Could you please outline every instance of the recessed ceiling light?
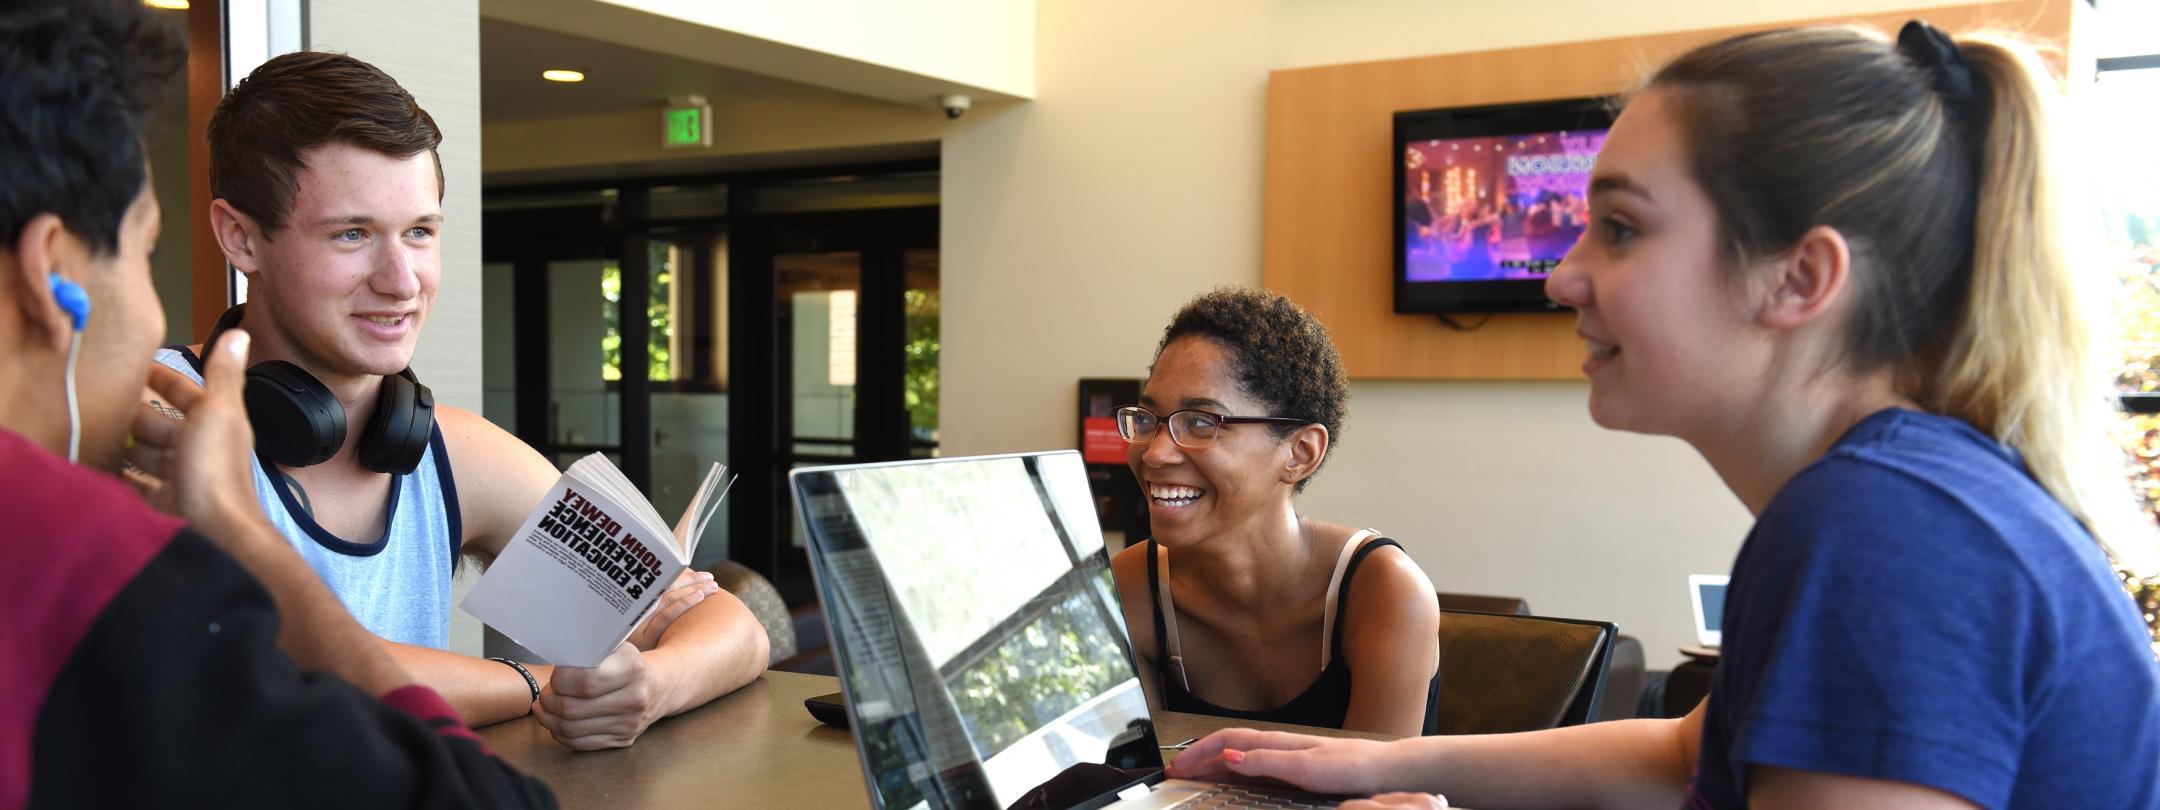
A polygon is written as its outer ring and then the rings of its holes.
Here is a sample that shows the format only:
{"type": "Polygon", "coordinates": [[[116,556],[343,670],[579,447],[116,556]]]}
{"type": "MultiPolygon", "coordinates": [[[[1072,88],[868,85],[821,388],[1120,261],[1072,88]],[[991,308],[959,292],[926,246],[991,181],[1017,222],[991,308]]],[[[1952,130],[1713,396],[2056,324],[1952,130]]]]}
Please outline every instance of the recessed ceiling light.
{"type": "Polygon", "coordinates": [[[557,82],[570,83],[583,82],[586,75],[581,71],[562,69],[551,69],[542,71],[542,77],[547,80],[557,82]]]}
{"type": "Polygon", "coordinates": [[[171,10],[185,10],[189,9],[189,4],[188,0],[144,0],[144,5],[153,8],[171,10]]]}

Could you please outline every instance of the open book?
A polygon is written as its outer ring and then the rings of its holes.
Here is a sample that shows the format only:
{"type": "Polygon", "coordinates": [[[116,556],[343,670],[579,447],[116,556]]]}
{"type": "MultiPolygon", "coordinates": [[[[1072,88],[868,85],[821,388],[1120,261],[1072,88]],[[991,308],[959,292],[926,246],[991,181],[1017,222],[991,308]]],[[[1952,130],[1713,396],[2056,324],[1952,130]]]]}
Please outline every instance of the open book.
{"type": "Polygon", "coordinates": [[[461,604],[467,612],[554,664],[587,667],[597,665],[633,632],[692,558],[696,543],[724,497],[723,465],[713,464],[672,533],[651,505],[605,456],[595,453],[573,463],[539,504],[461,604]]]}

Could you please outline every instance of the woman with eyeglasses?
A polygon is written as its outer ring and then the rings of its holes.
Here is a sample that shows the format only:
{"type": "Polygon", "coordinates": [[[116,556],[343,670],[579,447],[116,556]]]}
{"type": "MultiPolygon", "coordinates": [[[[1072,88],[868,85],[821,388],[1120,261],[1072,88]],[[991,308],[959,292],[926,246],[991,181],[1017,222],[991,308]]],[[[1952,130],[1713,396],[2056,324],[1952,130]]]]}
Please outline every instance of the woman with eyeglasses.
{"type": "Polygon", "coordinates": [[[1200,296],[1181,309],[1165,331],[1140,401],[1117,412],[1132,471],[1148,503],[1152,538],[1124,549],[1112,564],[1150,705],[1175,711],[1407,735],[1428,733],[1436,684],[1438,611],[1433,587],[1398,544],[1371,531],[1301,516],[1293,500],[1322,466],[1341,431],[1348,391],[1338,354],[1322,324],[1284,297],[1253,289],[1225,287],[1200,296]]]}
{"type": "Polygon", "coordinates": [[[2127,550],[2148,545],[2152,526],[2134,527],[2120,450],[2106,446],[2103,388],[2077,293],[2079,273],[2113,273],[2071,262],[2047,144],[2047,102],[2059,85],[2030,46],[1998,36],[1953,37],[1914,21],[1894,40],[1856,28],[1800,28],[1743,35],[1696,48],[1660,70],[1617,118],[1590,177],[1592,226],[1546,282],[1549,295],[1576,310],[1592,419],[1608,428],[1675,436],[1693,445],[1756,519],[1734,562],[1724,610],[1722,654],[1709,697],[1683,718],[1624,720],[1527,733],[1369,742],[1234,730],[1209,737],[1171,763],[1177,776],[1265,775],[1328,793],[1384,794],[1354,806],[1445,807],[1430,791],[1474,807],[2160,808],[2160,671],[2140,617],[2113,574],[2097,537],[2127,550]]]}

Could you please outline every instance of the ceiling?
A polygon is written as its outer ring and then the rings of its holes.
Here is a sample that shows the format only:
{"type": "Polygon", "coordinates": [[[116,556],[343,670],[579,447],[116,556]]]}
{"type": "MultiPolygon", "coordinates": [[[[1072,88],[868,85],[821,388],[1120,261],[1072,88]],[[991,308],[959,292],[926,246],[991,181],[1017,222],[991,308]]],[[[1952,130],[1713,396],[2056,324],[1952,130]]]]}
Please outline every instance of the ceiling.
{"type": "Polygon", "coordinates": [[[485,17],[480,20],[481,60],[481,111],[483,121],[493,123],[655,109],[672,96],[699,94],[724,107],[726,100],[749,101],[796,97],[844,95],[837,91],[485,17]],[[542,80],[541,71],[558,67],[586,73],[584,82],[569,84],[542,80]]]}
{"type": "MultiPolygon", "coordinates": [[[[936,116],[927,106],[917,110],[896,102],[563,32],[487,16],[480,18],[481,114],[484,126],[642,111],[656,112],[671,97],[700,94],[719,111],[755,110],[772,117],[803,110],[863,109],[869,121],[891,121],[891,113],[875,114],[878,107],[936,116]],[[542,79],[541,71],[560,68],[584,72],[584,82],[562,83],[542,79]]],[[[920,160],[937,156],[936,139],[910,138],[902,142],[826,147],[805,146],[776,152],[672,154],[661,160],[595,163],[537,169],[497,169],[486,172],[485,182],[492,187],[595,179],[713,173],[809,166],[920,160]]]]}

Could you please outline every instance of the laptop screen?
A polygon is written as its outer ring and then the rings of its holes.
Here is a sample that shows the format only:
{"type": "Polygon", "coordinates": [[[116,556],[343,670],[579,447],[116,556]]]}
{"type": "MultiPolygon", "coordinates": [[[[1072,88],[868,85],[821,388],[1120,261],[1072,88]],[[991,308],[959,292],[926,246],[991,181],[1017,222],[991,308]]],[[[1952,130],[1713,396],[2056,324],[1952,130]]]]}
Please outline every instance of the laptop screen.
{"type": "Polygon", "coordinates": [[[1725,595],[1730,577],[1723,575],[1693,575],[1689,577],[1698,641],[1703,645],[1713,647],[1721,646],[1725,595]]]}
{"type": "Polygon", "coordinates": [[[887,808],[1004,806],[1069,768],[1088,762],[1122,768],[1160,767],[1155,736],[1139,682],[1081,458],[1074,452],[802,469],[790,475],[798,514],[824,606],[859,752],[879,806],[887,808]]]}

